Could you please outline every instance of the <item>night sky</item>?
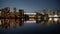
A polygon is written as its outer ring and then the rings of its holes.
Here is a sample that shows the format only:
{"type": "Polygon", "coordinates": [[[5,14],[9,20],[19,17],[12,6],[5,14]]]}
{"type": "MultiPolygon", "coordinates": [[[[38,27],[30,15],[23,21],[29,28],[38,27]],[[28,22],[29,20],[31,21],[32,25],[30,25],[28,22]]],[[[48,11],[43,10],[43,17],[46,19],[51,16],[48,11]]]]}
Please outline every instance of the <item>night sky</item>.
{"type": "Polygon", "coordinates": [[[31,12],[33,13],[34,12],[45,9],[46,8],[53,10],[60,10],[60,1],[58,0],[0,0],[0,8],[10,7],[11,11],[12,11],[15,6],[17,9],[17,10],[22,9],[26,10],[24,11],[28,13],[31,12]]]}

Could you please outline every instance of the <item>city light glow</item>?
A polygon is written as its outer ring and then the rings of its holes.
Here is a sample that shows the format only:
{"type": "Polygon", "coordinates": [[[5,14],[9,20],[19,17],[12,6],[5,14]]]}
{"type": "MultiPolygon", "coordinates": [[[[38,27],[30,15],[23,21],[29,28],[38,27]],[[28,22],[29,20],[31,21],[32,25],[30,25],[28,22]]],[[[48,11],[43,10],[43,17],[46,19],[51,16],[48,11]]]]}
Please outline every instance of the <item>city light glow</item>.
{"type": "Polygon", "coordinates": [[[36,20],[34,19],[28,19],[32,21],[32,20],[36,20]]]}
{"type": "Polygon", "coordinates": [[[36,16],[36,13],[23,13],[26,14],[35,14],[36,16]]]}
{"type": "Polygon", "coordinates": [[[49,17],[53,17],[53,15],[49,15],[49,17]]]}
{"type": "Polygon", "coordinates": [[[36,21],[26,21],[23,23],[36,23],[36,21]]]}
{"type": "Polygon", "coordinates": [[[52,20],[52,18],[49,18],[49,20],[52,20]]]}
{"type": "Polygon", "coordinates": [[[54,21],[58,21],[58,18],[54,18],[54,21]]]}
{"type": "Polygon", "coordinates": [[[1,19],[0,21],[0,26],[1,24],[1,19]]]}
{"type": "Polygon", "coordinates": [[[58,17],[58,15],[54,15],[54,17],[58,17]]]}
{"type": "Polygon", "coordinates": [[[40,20],[42,19],[37,19],[40,20]]]}
{"type": "Polygon", "coordinates": [[[28,16],[31,17],[36,17],[34,16],[28,16]]]}

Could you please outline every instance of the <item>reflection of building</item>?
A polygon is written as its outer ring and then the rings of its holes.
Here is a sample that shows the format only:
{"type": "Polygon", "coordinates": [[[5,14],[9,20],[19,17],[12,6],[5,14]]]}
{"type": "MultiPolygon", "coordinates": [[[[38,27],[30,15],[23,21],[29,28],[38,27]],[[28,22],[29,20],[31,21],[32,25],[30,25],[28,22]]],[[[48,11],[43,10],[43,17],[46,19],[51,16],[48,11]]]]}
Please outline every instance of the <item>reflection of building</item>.
{"type": "Polygon", "coordinates": [[[12,19],[13,28],[16,28],[17,25],[15,19],[12,19]]]}
{"type": "Polygon", "coordinates": [[[57,10],[57,14],[60,18],[60,10],[57,10]]]}
{"type": "Polygon", "coordinates": [[[44,20],[44,16],[42,14],[38,13],[36,15],[36,23],[39,23],[44,20]]]}
{"type": "Polygon", "coordinates": [[[0,19],[0,26],[2,26],[2,23],[0,19]]]}
{"type": "Polygon", "coordinates": [[[57,15],[59,16],[58,21],[60,24],[60,10],[57,10],[57,15]]]}
{"type": "Polygon", "coordinates": [[[4,19],[4,27],[7,29],[11,28],[10,27],[10,23],[9,19],[4,19]]]}
{"type": "Polygon", "coordinates": [[[0,17],[2,17],[3,19],[2,18],[0,22],[2,22],[2,23],[0,23],[1,24],[8,28],[8,26],[10,25],[10,23],[13,23],[13,27],[16,28],[16,23],[18,23],[19,24],[19,26],[21,26],[24,25],[24,21],[26,21],[26,22],[31,22],[32,23],[32,21],[36,22],[36,23],[41,23],[41,22],[44,22],[44,24],[53,24],[54,23],[57,22],[57,21],[60,22],[60,10],[43,10],[35,13],[24,13],[24,10],[23,9],[19,9],[19,12],[16,11],[16,8],[13,9],[13,12],[10,12],[10,8],[9,7],[4,8],[4,9],[0,10],[0,17]],[[9,19],[13,19],[13,20],[10,20],[11,22],[9,22],[9,19]],[[5,20],[4,18],[6,18],[5,20]],[[8,19],[8,20],[7,19],[8,19]],[[3,20],[3,21],[2,21],[3,20]]]}
{"type": "Polygon", "coordinates": [[[45,22],[48,21],[47,23],[49,23],[51,21],[51,23],[57,23],[57,21],[59,21],[59,18],[60,18],[60,11],[59,10],[49,10],[47,9],[47,10],[41,10],[41,11],[37,12],[37,14],[36,14],[37,16],[36,17],[37,17],[36,19],[37,19],[37,22],[39,22],[40,19],[40,23],[42,19],[41,19],[42,16],[38,14],[42,14],[43,15],[43,19],[45,22]],[[48,21],[49,19],[50,21],[48,21]],[[39,17],[38,16],[39,16],[39,17]],[[41,16],[41,17],[40,17],[41,16]]]}
{"type": "Polygon", "coordinates": [[[24,14],[24,21],[28,21],[29,20],[29,16],[26,14],[24,14]]]}

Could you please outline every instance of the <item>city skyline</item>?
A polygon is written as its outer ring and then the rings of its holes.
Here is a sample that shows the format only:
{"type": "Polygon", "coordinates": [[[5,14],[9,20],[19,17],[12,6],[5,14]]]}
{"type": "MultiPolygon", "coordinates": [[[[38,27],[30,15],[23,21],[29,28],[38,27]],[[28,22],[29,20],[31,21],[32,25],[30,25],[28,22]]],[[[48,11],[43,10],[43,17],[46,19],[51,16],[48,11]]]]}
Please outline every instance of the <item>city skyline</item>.
{"type": "Polygon", "coordinates": [[[41,33],[39,34],[43,33],[44,33],[44,34],[49,32],[50,33],[57,33],[57,31],[60,31],[60,0],[0,0],[0,34],[33,34],[31,33],[36,34],[41,33]]]}
{"type": "Polygon", "coordinates": [[[9,7],[10,7],[11,11],[13,11],[13,8],[16,7],[18,12],[19,9],[24,9],[25,11],[25,12],[29,13],[33,13],[39,11],[37,10],[42,10],[46,8],[53,10],[60,10],[59,5],[60,1],[59,3],[59,0],[0,0],[0,5],[1,3],[0,8],[9,7]]]}

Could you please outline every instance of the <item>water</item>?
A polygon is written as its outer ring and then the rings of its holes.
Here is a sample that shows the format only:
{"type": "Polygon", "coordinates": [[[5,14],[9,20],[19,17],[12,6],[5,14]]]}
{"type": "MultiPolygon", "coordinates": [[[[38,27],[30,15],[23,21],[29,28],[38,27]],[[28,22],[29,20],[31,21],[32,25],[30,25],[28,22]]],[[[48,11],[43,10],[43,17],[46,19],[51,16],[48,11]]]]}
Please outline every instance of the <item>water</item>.
{"type": "MultiPolygon", "coordinates": [[[[5,34],[5,33],[8,34],[16,34],[21,33],[19,34],[24,34],[29,33],[27,34],[32,33],[40,33],[47,32],[45,33],[49,32],[50,32],[50,33],[54,31],[55,33],[57,31],[60,26],[60,24],[50,24],[52,25],[40,24],[38,22],[38,24],[31,22],[33,23],[25,23],[27,22],[23,23],[22,22],[19,26],[19,22],[20,22],[18,18],[15,22],[15,19],[9,19],[8,21],[6,20],[8,23],[9,24],[10,22],[10,26],[8,25],[6,26],[10,28],[6,29],[8,28],[5,28],[5,26],[0,26],[0,33],[5,34]]],[[[2,23],[6,22],[4,20],[4,19],[1,19],[2,23]]],[[[1,23],[0,22],[0,24],[1,24],[1,23]]]]}

